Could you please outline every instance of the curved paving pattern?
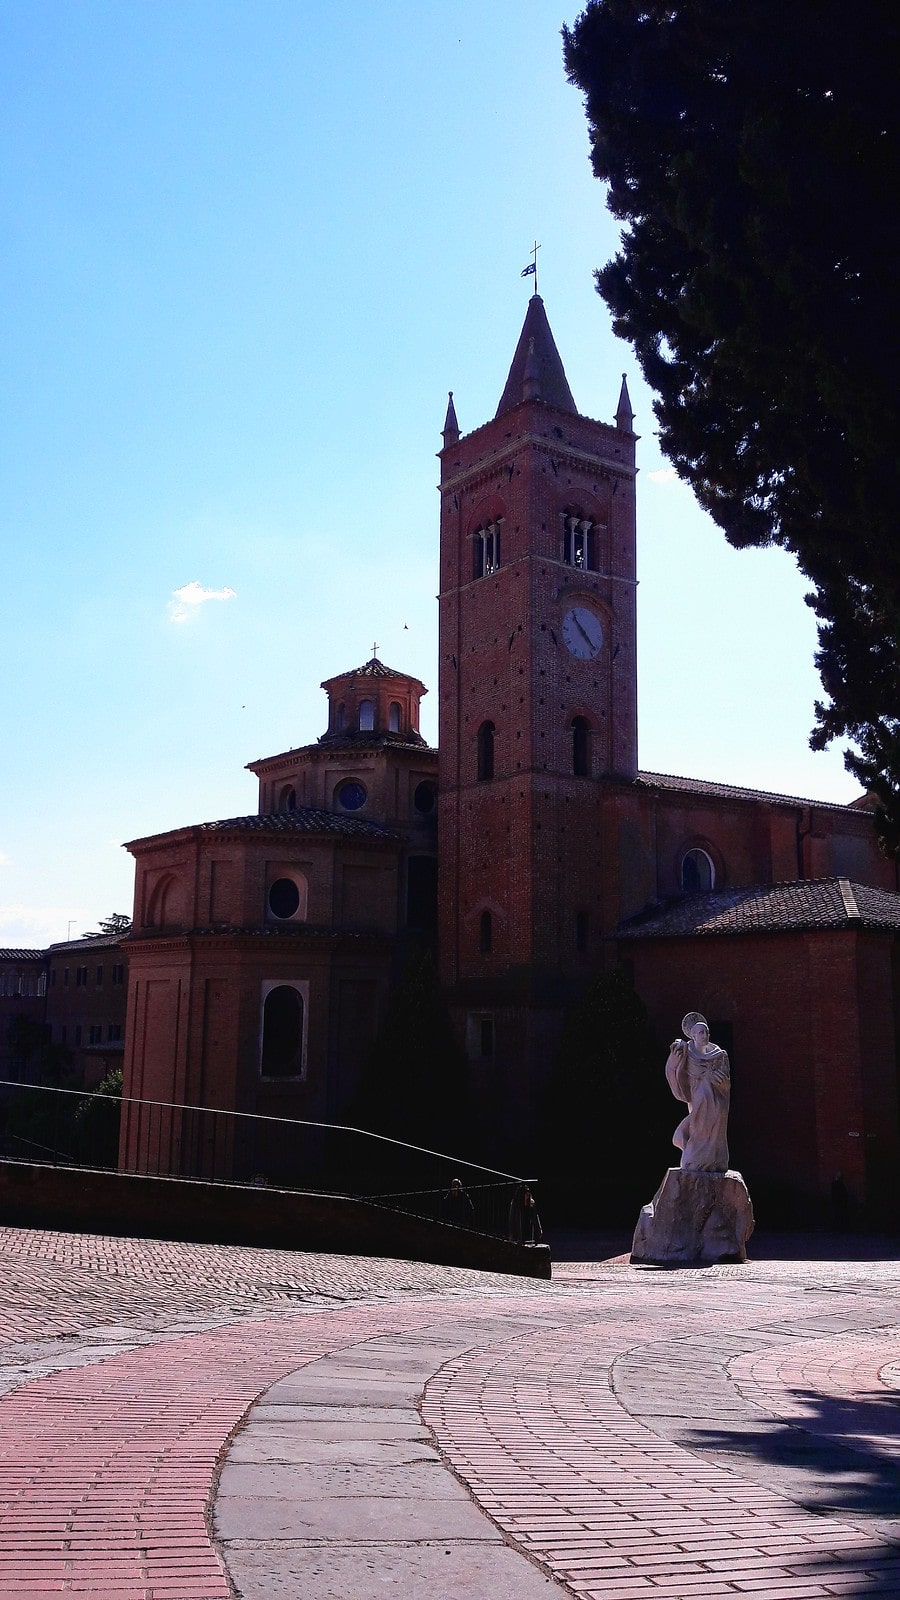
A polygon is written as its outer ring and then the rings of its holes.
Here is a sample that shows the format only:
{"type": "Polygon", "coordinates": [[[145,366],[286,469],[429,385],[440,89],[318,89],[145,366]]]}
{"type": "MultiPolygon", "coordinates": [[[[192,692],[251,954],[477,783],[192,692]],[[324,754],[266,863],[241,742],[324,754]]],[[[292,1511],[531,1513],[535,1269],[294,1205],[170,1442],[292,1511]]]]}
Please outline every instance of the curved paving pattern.
{"type": "Polygon", "coordinates": [[[456,1470],[503,1529],[584,1597],[765,1595],[768,1600],[836,1595],[900,1595],[900,1520],[900,1488],[897,1470],[898,1407],[877,1374],[900,1346],[900,1328],[861,1339],[846,1323],[885,1314],[864,1290],[852,1312],[843,1306],[834,1332],[796,1345],[798,1320],[795,1295],[764,1295],[765,1325],[750,1273],[740,1296],[709,1293],[685,1314],[684,1284],[640,1298],[655,1338],[624,1345],[622,1319],[614,1315],[568,1329],[566,1336],[516,1341],[451,1362],[427,1387],[423,1412],[456,1470]],[[748,1344],[765,1347],[728,1364],[728,1349],[748,1344]],[[827,1447],[815,1449],[810,1432],[827,1437],[827,1447]]]}
{"type": "Polygon", "coordinates": [[[0,1229],[0,1467],[0,1600],[92,1593],[104,1600],[288,1600],[358,1600],[417,1592],[444,1600],[489,1593],[496,1600],[566,1594],[606,1600],[766,1595],[766,1600],[818,1600],[826,1595],[900,1596],[900,1264],[771,1262],[667,1275],[616,1265],[563,1268],[551,1285],[401,1263],[0,1229]]]}

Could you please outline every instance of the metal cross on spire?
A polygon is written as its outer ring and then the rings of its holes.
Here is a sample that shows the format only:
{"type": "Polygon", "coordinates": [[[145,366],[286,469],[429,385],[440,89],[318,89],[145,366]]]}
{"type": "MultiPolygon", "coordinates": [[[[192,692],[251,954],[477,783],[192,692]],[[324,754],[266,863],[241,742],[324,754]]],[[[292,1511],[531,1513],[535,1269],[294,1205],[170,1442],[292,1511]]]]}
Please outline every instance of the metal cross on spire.
{"type": "Polygon", "coordinates": [[[377,659],[378,644],[375,641],[372,646],[372,655],[373,659],[377,659]]]}
{"type": "Polygon", "coordinates": [[[537,251],[542,247],[536,240],[530,253],[533,258],[532,262],[523,269],[520,276],[525,277],[530,276],[534,276],[534,294],[537,295],[538,291],[537,258],[537,251]]]}

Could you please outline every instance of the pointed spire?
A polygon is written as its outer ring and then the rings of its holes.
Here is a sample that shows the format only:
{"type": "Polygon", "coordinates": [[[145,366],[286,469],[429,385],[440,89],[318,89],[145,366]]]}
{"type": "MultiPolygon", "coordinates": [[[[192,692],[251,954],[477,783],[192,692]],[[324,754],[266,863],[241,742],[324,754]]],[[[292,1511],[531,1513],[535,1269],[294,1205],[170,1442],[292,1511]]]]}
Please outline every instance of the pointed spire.
{"type": "Polygon", "coordinates": [[[453,400],[453,392],[450,390],[446,415],[442,435],[445,447],[457,443],[460,437],[460,433],[453,400]]]}
{"type": "Polygon", "coordinates": [[[531,336],[528,343],[528,351],[525,363],[523,381],[523,400],[539,400],[541,396],[540,375],[539,367],[535,351],[535,337],[531,336]]]}
{"type": "Polygon", "coordinates": [[[615,415],[615,421],[618,429],[627,433],[633,433],[634,412],[632,408],[628,391],[626,375],[623,373],[618,405],[615,415]]]}
{"type": "Polygon", "coordinates": [[[498,417],[518,406],[524,398],[539,398],[546,404],[577,415],[577,410],[541,299],[536,294],[529,301],[524,323],[496,415],[498,417]]]}

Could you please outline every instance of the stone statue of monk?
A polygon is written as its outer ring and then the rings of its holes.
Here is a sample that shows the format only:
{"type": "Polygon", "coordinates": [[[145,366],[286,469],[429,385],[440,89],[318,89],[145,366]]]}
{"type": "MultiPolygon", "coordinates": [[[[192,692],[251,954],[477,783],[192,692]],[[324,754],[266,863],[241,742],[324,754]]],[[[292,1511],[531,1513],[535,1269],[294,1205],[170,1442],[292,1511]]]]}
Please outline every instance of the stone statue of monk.
{"type": "Polygon", "coordinates": [[[730,1098],[730,1069],[727,1053],[710,1041],[708,1023],[700,1013],[690,1012],[682,1020],[683,1037],[672,1043],[666,1065],[667,1082],[674,1096],[688,1105],[688,1114],[675,1130],[672,1143],[682,1151],[680,1167],[687,1172],[724,1173],[729,1169],[729,1154],[727,1142],[727,1122],[730,1098]]]}

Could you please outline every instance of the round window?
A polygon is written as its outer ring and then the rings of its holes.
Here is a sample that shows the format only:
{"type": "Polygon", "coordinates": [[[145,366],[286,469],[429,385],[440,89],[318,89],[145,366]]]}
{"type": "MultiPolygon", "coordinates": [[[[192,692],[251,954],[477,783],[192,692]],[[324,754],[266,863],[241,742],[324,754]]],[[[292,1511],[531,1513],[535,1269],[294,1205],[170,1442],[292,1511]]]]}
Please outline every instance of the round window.
{"type": "Polygon", "coordinates": [[[289,919],[295,915],[300,905],[300,892],[297,885],[291,878],[279,878],[270,887],[268,898],[269,909],[274,917],[284,920],[289,919]]]}
{"type": "Polygon", "coordinates": [[[346,810],[353,811],[360,809],[365,804],[367,797],[367,792],[363,784],[357,781],[347,781],[340,785],[337,792],[338,803],[346,810]]]}
{"type": "Polygon", "coordinates": [[[436,787],[433,782],[424,781],[418,784],[414,792],[414,805],[416,810],[423,815],[427,815],[434,811],[436,800],[436,787]]]}

